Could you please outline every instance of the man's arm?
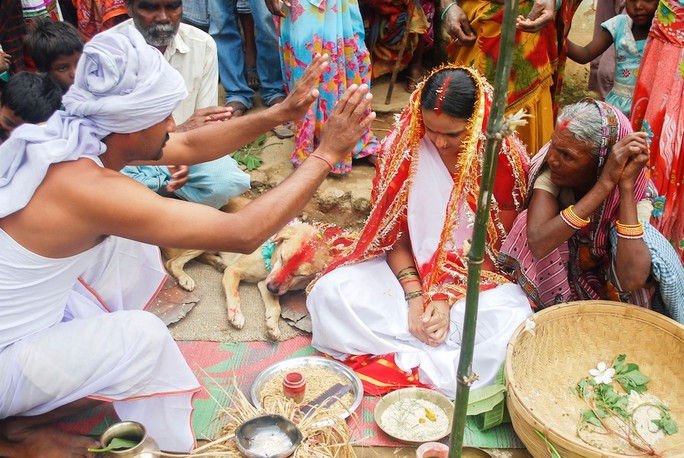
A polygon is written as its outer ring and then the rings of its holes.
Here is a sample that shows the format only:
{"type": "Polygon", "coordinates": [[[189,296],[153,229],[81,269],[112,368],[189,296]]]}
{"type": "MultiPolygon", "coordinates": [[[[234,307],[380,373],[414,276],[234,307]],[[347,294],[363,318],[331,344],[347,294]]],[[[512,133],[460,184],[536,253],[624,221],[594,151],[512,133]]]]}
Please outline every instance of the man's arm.
{"type": "Polygon", "coordinates": [[[361,136],[370,126],[376,114],[369,111],[371,99],[366,85],[360,87],[352,86],[341,98],[323,127],[320,144],[315,153],[324,159],[312,156],[299,166],[296,171],[274,189],[264,194],[236,213],[224,213],[207,206],[169,199],[165,199],[145,190],[138,184],[118,175],[108,177],[109,182],[99,188],[98,195],[84,195],[85,202],[78,206],[80,213],[76,218],[89,221],[99,235],[116,235],[157,245],[164,246],[250,253],[300,212],[330,171],[327,161],[337,163],[350,152],[361,136]]]}
{"type": "Polygon", "coordinates": [[[284,101],[260,112],[239,117],[226,122],[215,122],[190,131],[172,134],[165,148],[163,157],[158,161],[145,162],[145,164],[188,165],[214,160],[236,150],[253,141],[261,135],[277,125],[303,117],[313,101],[319,96],[318,86],[321,74],[328,68],[327,56],[316,55],[307,69],[301,79],[284,101]]]}

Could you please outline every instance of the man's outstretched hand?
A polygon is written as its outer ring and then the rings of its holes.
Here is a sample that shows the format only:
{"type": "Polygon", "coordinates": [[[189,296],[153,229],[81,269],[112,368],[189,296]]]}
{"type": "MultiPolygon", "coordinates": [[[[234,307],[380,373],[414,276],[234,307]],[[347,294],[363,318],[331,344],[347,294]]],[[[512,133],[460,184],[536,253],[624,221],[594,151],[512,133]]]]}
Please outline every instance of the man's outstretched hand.
{"type": "Polygon", "coordinates": [[[316,152],[324,156],[334,164],[344,160],[350,153],[363,134],[369,129],[377,114],[369,109],[372,98],[368,85],[364,84],[359,86],[354,84],[347,89],[335,106],[322,128],[320,142],[316,152]]]}
{"type": "Polygon", "coordinates": [[[220,106],[209,106],[211,107],[202,108],[197,110],[183,123],[177,126],[175,132],[185,132],[205,125],[209,123],[224,121],[230,119],[232,116],[232,112],[231,108],[220,106]]]}
{"type": "Polygon", "coordinates": [[[275,105],[269,109],[277,110],[280,123],[291,121],[295,121],[303,118],[311,105],[320,95],[318,88],[320,82],[320,78],[324,71],[328,68],[329,64],[327,55],[316,54],[300,79],[292,90],[287,96],[283,102],[275,105]]]}

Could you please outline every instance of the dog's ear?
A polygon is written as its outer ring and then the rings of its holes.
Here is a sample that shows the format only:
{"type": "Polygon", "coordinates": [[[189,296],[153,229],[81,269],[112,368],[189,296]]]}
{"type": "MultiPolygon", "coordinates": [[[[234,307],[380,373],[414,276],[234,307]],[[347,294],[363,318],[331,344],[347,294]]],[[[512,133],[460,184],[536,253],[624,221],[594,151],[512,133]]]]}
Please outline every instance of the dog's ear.
{"type": "Polygon", "coordinates": [[[291,238],[296,231],[295,230],[292,226],[286,226],[276,233],[272,240],[274,243],[279,244],[283,241],[291,238]]]}

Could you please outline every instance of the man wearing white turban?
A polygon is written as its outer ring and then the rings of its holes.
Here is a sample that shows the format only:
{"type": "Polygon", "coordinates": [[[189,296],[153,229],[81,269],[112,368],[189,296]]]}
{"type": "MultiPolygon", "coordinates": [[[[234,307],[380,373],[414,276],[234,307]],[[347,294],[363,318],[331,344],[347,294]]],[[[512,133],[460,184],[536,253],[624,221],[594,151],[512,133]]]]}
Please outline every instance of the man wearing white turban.
{"type": "Polygon", "coordinates": [[[116,34],[101,34],[85,45],[73,86],[64,98],[65,111],[57,112],[44,126],[26,125],[18,127],[0,149],[0,311],[0,457],[67,457],[94,456],[86,451],[93,439],[65,434],[51,427],[52,422],[104,401],[111,403],[121,419],[140,421],[164,450],[187,452],[195,445],[190,422],[192,396],[200,387],[163,323],[144,309],[165,279],[157,245],[250,253],[299,212],[334,165],[346,156],[373,120],[367,86],[351,86],[331,114],[316,152],[285,181],[235,214],[227,214],[206,206],[162,197],[117,171],[132,161],[144,164],[192,164],[217,158],[248,143],[277,125],[302,116],[318,95],[316,86],[328,60],[318,55],[286,101],[262,112],[176,134],[171,113],[186,94],[184,81],[132,26],[116,34]]]}

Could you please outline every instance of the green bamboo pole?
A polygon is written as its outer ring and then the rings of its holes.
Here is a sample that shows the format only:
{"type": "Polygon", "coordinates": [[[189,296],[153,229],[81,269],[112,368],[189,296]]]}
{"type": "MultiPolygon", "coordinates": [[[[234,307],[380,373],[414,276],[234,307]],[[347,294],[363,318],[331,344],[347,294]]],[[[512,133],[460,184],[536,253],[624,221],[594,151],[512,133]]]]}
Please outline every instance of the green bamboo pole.
{"type": "Polygon", "coordinates": [[[505,124],[504,115],[507,99],[507,90],[512,61],[518,5],[518,0],[505,0],[504,13],[494,88],[493,103],[486,131],[487,140],[479,194],[477,204],[471,247],[468,254],[468,273],[464,325],[457,376],[457,387],[454,414],[450,439],[449,457],[461,458],[470,386],[474,381],[472,370],[472,364],[477,318],[481,272],[492,191],[497,162],[497,157],[505,124]]]}

